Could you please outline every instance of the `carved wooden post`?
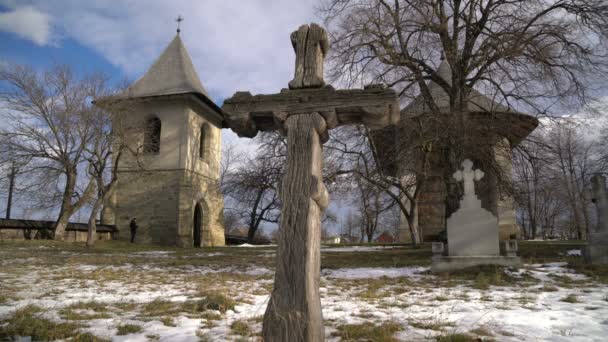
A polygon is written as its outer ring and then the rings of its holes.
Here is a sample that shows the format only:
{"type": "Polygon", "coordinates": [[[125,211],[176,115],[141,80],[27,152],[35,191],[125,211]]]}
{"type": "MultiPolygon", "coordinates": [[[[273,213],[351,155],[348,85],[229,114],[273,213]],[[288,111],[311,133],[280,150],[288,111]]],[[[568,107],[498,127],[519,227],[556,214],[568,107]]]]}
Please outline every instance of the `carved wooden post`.
{"type": "Polygon", "coordinates": [[[323,77],[323,59],[328,47],[327,36],[324,30],[316,24],[302,26],[290,36],[296,53],[296,65],[294,78],[289,84],[290,89],[284,89],[278,94],[253,96],[247,92],[238,92],[231,98],[224,101],[223,109],[227,125],[240,136],[253,137],[260,131],[279,129],[287,135],[288,151],[288,165],[280,189],[280,196],[283,204],[280,223],[274,288],[263,321],[263,341],[324,341],[324,330],[319,292],[320,268],[321,215],[328,205],[329,198],[322,180],[322,143],[327,140],[328,130],[342,124],[363,123],[374,129],[380,128],[399,119],[399,106],[394,92],[381,86],[371,86],[361,90],[335,90],[330,86],[326,86],[323,77]]]}
{"type": "Polygon", "coordinates": [[[328,195],[322,180],[322,158],[321,135],[327,130],[325,120],[317,113],[289,116],[285,122],[288,146],[288,166],[282,182],[280,195],[283,205],[281,215],[281,224],[278,236],[278,247],[274,289],[264,317],[263,334],[265,341],[324,341],[324,331],[319,293],[320,261],[320,239],[321,235],[320,218],[328,203],[328,195]]]}

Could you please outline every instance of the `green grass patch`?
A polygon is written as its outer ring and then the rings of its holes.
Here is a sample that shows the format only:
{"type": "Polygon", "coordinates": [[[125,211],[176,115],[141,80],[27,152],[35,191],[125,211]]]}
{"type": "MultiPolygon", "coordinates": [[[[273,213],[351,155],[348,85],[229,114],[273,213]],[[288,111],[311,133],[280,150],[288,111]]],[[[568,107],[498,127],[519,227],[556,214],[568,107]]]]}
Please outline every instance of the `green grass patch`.
{"type": "Polygon", "coordinates": [[[572,294],[569,294],[569,295],[561,299],[560,300],[560,301],[573,304],[577,303],[581,303],[581,302],[576,295],[572,294]]]}
{"type": "Polygon", "coordinates": [[[123,324],[125,325],[121,325],[117,326],[117,335],[120,336],[131,334],[139,333],[143,331],[143,329],[140,325],[130,324],[123,324]]]}
{"type": "Polygon", "coordinates": [[[344,252],[322,252],[321,267],[329,269],[356,267],[394,267],[417,266],[430,266],[432,254],[430,244],[424,244],[419,248],[413,248],[409,246],[400,246],[397,248],[370,251],[344,252]]]}
{"type": "Polygon", "coordinates": [[[520,285],[523,281],[517,277],[512,276],[506,273],[504,267],[487,265],[489,266],[480,266],[468,268],[457,272],[439,274],[438,277],[444,282],[450,282],[455,284],[462,283],[462,281],[466,281],[470,282],[472,287],[481,290],[487,290],[491,286],[515,286],[520,285]]]}
{"type": "Polygon", "coordinates": [[[560,290],[557,287],[550,285],[545,284],[544,286],[539,289],[539,291],[546,292],[556,292],[560,290]]]}
{"type": "Polygon", "coordinates": [[[86,320],[101,319],[105,319],[113,317],[108,313],[108,309],[105,304],[93,301],[88,302],[78,302],[63,308],[58,312],[62,319],[67,320],[82,321],[86,320]]]}
{"type": "Polygon", "coordinates": [[[577,272],[585,275],[590,278],[590,281],[594,281],[599,282],[603,284],[608,284],[608,265],[592,265],[584,263],[583,261],[578,260],[569,262],[568,267],[573,269],[577,272]]]}
{"type": "Polygon", "coordinates": [[[451,300],[447,297],[442,295],[440,295],[436,296],[433,300],[438,301],[442,301],[440,302],[451,300]]]}
{"type": "Polygon", "coordinates": [[[110,342],[110,340],[101,338],[87,332],[88,333],[80,333],[74,337],[69,341],[73,342],[110,342]]]}
{"type": "Polygon", "coordinates": [[[163,325],[171,327],[175,327],[176,325],[174,321],[174,318],[169,316],[164,316],[166,317],[161,317],[160,320],[163,325]]]}
{"type": "Polygon", "coordinates": [[[438,331],[440,331],[447,327],[451,327],[455,326],[455,324],[451,322],[441,322],[437,320],[427,319],[429,320],[415,321],[410,321],[409,324],[411,326],[418,329],[438,331]]]}
{"type": "Polygon", "coordinates": [[[574,260],[577,258],[565,256],[568,250],[576,249],[580,249],[584,247],[586,242],[582,241],[569,240],[565,241],[518,241],[518,255],[523,258],[525,263],[544,263],[574,260]]]}
{"type": "Polygon", "coordinates": [[[360,341],[358,340],[381,342],[394,342],[399,341],[393,336],[396,332],[402,329],[401,325],[393,322],[387,322],[380,325],[375,325],[369,322],[361,324],[349,324],[338,326],[336,332],[332,333],[332,336],[339,337],[345,341],[360,341]]]}
{"type": "Polygon", "coordinates": [[[203,298],[193,303],[186,304],[186,309],[190,309],[188,311],[198,312],[202,312],[208,310],[217,310],[223,314],[228,310],[233,310],[236,304],[235,301],[224,294],[219,292],[206,292],[199,294],[205,298],[203,298]]]}
{"type": "Polygon", "coordinates": [[[51,341],[60,339],[64,339],[72,337],[77,337],[82,334],[77,330],[83,326],[78,324],[70,323],[57,323],[40,316],[44,313],[43,309],[34,305],[29,305],[15,311],[12,315],[0,322],[0,340],[9,340],[16,336],[29,336],[36,341],[51,341]]]}
{"type": "Polygon", "coordinates": [[[156,299],[143,305],[142,305],[139,312],[140,316],[149,317],[155,317],[162,316],[175,313],[179,311],[176,303],[169,301],[160,299],[156,299]]]}
{"type": "Polygon", "coordinates": [[[468,334],[459,333],[455,333],[453,334],[443,335],[436,338],[437,342],[477,342],[478,340],[477,338],[473,336],[468,334]]]}
{"type": "Polygon", "coordinates": [[[248,336],[251,334],[251,330],[249,326],[246,322],[241,320],[238,320],[233,322],[230,326],[231,332],[236,335],[244,336],[248,336]]]}

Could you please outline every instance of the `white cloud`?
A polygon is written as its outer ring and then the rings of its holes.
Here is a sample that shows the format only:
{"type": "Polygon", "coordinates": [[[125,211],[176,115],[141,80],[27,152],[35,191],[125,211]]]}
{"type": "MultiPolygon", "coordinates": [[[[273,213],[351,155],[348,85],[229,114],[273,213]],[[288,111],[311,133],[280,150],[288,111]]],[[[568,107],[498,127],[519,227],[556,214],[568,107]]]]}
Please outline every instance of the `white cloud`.
{"type": "Polygon", "coordinates": [[[184,18],[181,35],[202,81],[213,98],[227,98],[237,90],[249,90],[255,93],[277,92],[287,85],[293,74],[294,55],[289,38],[290,33],[300,25],[313,21],[315,0],[268,0],[222,1],[211,0],[195,1],[186,0],[166,1],[127,1],[123,2],[59,0],[55,1],[33,0],[27,2],[32,6],[53,16],[55,25],[61,36],[69,37],[94,50],[122,69],[129,78],[136,79],[149,67],[175,34],[176,24],[174,20],[180,13],[184,18]]]}
{"type": "Polygon", "coordinates": [[[10,32],[15,34],[22,38],[30,40],[36,44],[41,46],[49,44],[51,39],[51,17],[47,14],[31,6],[23,6],[4,13],[0,13],[0,30],[10,32]]]}

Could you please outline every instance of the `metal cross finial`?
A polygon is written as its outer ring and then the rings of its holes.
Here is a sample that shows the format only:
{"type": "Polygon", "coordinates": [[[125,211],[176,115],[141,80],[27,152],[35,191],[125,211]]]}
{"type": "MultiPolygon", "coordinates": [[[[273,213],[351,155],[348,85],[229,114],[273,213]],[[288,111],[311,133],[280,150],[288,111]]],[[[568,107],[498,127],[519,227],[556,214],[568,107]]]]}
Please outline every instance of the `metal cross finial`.
{"type": "Polygon", "coordinates": [[[177,33],[178,35],[181,31],[180,26],[181,22],[185,19],[180,15],[178,15],[178,16],[175,20],[177,23],[177,33]]]}

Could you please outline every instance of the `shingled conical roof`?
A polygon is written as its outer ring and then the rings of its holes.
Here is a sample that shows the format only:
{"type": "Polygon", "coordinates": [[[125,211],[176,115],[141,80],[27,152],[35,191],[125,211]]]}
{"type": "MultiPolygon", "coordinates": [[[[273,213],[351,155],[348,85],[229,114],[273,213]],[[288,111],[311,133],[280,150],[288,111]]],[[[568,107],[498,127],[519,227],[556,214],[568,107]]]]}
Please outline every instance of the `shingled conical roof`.
{"type": "Polygon", "coordinates": [[[203,86],[193,65],[190,57],[179,35],[175,37],[159,57],[145,74],[125,91],[121,96],[132,98],[181,94],[190,93],[201,94],[208,98],[208,94],[203,86]]]}

